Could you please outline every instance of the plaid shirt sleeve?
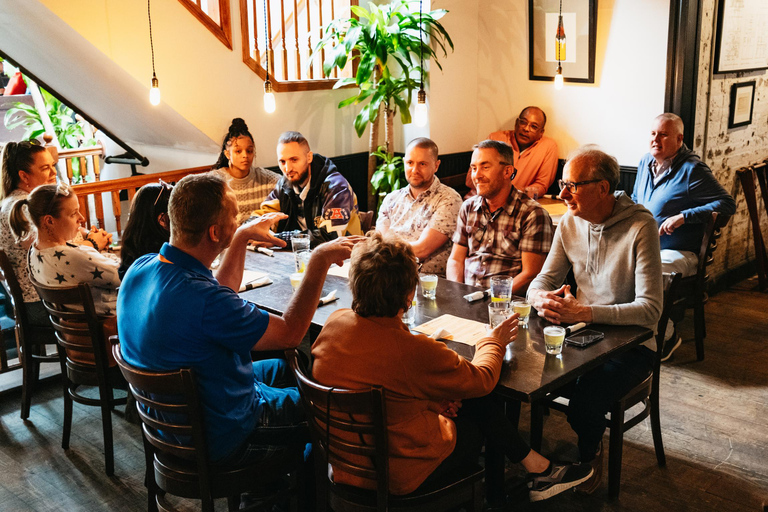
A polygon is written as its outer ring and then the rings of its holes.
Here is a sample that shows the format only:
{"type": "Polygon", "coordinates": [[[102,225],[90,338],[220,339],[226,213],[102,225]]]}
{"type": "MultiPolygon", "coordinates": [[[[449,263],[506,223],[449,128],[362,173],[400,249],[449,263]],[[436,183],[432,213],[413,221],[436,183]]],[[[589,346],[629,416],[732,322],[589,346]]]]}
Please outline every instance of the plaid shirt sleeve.
{"type": "Polygon", "coordinates": [[[547,254],[551,248],[554,232],[551,218],[544,208],[538,206],[530,209],[522,223],[521,230],[522,232],[518,248],[520,252],[547,254]]]}
{"type": "Polygon", "coordinates": [[[469,202],[465,201],[460,208],[455,232],[452,241],[457,244],[467,247],[468,245],[468,239],[466,230],[468,213],[470,209],[469,202]]]}

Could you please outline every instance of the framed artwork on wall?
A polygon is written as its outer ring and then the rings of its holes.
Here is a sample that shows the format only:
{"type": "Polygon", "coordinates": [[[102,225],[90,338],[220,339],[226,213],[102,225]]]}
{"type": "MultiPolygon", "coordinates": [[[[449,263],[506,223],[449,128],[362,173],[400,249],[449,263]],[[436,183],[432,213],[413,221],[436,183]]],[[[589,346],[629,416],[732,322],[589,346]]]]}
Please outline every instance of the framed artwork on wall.
{"type": "Polygon", "coordinates": [[[720,0],[718,7],[717,29],[715,49],[714,73],[729,73],[741,71],[768,69],[768,3],[764,0],[720,0]]]}
{"type": "Polygon", "coordinates": [[[558,65],[558,52],[565,82],[594,83],[595,68],[597,0],[562,0],[562,27],[559,23],[561,0],[529,0],[529,80],[553,81],[558,65]]]}
{"type": "Polygon", "coordinates": [[[756,81],[740,83],[731,85],[731,94],[729,112],[729,119],[728,128],[734,128],[751,124],[753,112],[756,81]]]}

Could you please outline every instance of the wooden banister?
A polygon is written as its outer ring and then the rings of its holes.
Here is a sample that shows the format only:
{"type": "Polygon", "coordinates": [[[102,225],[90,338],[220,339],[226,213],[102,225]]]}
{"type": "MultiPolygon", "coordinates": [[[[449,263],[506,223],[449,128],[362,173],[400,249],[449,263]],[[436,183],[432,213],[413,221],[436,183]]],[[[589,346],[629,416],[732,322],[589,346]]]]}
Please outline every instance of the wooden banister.
{"type": "Polygon", "coordinates": [[[121,225],[122,208],[120,201],[120,191],[127,190],[129,204],[132,202],[137,190],[145,184],[156,183],[161,179],[167,183],[175,183],[186,175],[206,172],[210,170],[211,166],[204,166],[135,176],[111,180],[90,182],[74,185],[73,189],[78,196],[81,212],[86,219],[87,228],[91,226],[91,214],[89,196],[93,196],[97,226],[101,228],[105,227],[102,194],[110,193],[112,201],[112,213],[115,219],[116,229],[119,236],[122,230],[121,225]]]}

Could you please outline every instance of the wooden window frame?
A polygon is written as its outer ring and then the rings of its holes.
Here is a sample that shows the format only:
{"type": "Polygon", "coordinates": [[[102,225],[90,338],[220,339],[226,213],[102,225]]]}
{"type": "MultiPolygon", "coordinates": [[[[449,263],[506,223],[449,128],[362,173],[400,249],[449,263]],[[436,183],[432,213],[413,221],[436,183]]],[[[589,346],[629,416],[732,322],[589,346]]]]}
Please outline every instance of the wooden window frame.
{"type": "Polygon", "coordinates": [[[229,0],[210,0],[213,1],[218,1],[219,9],[220,24],[218,24],[196,4],[189,0],[180,0],[178,1],[205,26],[230,50],[232,50],[231,21],[229,0]]]}
{"type": "MultiPolygon", "coordinates": [[[[304,91],[333,89],[339,78],[333,78],[306,80],[301,80],[283,81],[279,79],[271,73],[270,78],[275,92],[281,92],[304,91]]],[[[239,0],[242,43],[242,50],[243,62],[255,73],[265,81],[267,75],[266,70],[262,67],[258,61],[251,57],[249,36],[250,28],[248,24],[248,18],[247,14],[248,10],[247,0],[239,0]]],[[[357,67],[357,61],[353,61],[353,76],[355,75],[357,67]]],[[[351,5],[358,5],[360,0],[350,0],[351,5]]],[[[270,55],[270,62],[273,62],[274,56],[270,55]]]]}

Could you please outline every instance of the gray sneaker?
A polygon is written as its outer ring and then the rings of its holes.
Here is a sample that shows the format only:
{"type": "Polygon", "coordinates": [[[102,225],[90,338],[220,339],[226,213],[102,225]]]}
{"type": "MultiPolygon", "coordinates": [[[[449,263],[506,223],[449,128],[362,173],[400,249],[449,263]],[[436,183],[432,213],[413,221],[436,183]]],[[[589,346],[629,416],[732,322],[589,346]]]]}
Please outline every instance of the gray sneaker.
{"type": "Polygon", "coordinates": [[[574,463],[570,464],[564,463],[557,463],[551,462],[549,470],[541,473],[530,475],[530,480],[528,484],[530,490],[529,494],[529,498],[531,502],[539,501],[547,499],[569,489],[573,488],[585,481],[592,475],[593,469],[590,464],[574,463]]]}

